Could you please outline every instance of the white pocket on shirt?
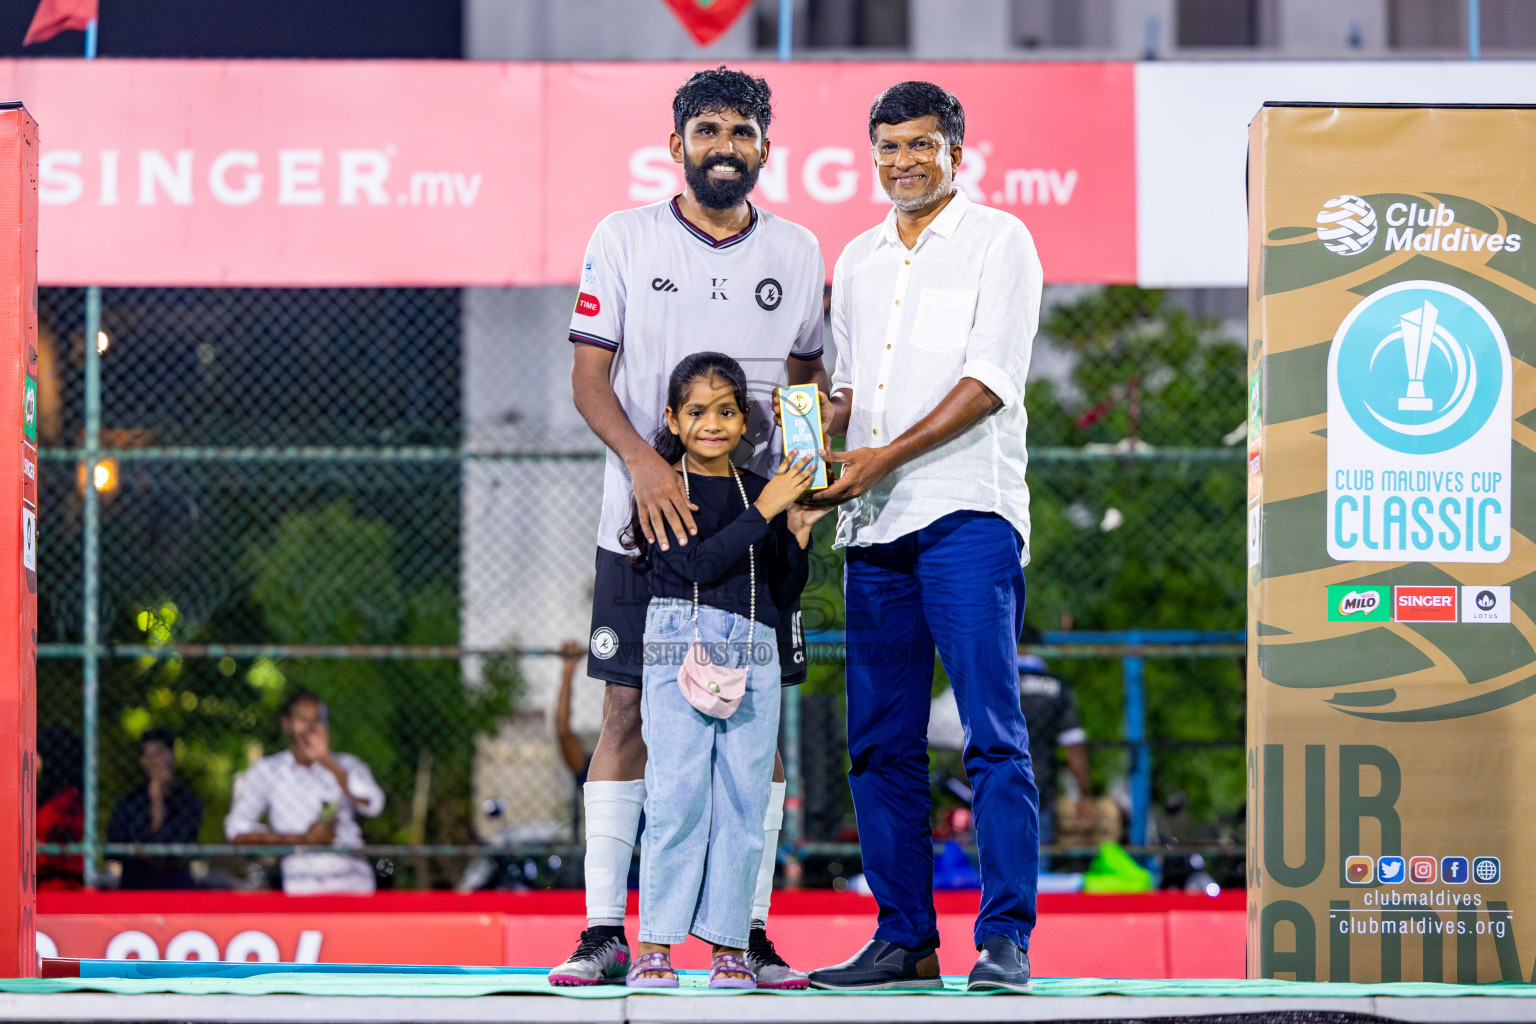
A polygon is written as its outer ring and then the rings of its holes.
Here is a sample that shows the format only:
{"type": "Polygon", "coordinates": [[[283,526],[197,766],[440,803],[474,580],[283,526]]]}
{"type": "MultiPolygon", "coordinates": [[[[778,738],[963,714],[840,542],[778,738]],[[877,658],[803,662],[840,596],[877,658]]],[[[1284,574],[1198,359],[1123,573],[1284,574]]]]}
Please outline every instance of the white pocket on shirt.
{"type": "Polygon", "coordinates": [[[912,342],[918,347],[929,351],[946,352],[965,347],[974,318],[977,291],[969,289],[931,289],[923,292],[919,299],[911,335],[912,342]]]}

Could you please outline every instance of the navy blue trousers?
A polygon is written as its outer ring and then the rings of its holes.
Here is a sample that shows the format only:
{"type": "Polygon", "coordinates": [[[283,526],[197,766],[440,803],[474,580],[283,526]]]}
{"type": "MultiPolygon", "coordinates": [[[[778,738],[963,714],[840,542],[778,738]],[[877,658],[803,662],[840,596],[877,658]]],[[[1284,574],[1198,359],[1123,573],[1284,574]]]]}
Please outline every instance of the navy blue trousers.
{"type": "Polygon", "coordinates": [[[848,548],[845,575],[849,773],[865,874],[879,907],[877,938],[916,950],[939,944],[932,894],[933,863],[927,729],[936,649],[953,684],[965,734],[964,765],[972,785],[982,892],[975,942],[1000,935],[1027,949],[1035,920],[1039,846],[1039,800],[1018,692],[1016,650],[1025,608],[1021,538],[1009,522],[991,513],[957,512],[888,544],[848,548]]]}

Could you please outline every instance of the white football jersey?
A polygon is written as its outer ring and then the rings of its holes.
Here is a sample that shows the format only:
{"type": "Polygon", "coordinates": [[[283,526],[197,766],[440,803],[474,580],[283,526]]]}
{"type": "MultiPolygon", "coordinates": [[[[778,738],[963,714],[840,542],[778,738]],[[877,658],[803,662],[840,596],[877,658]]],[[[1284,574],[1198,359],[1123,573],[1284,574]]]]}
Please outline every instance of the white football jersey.
{"type": "MultiPolygon", "coordinates": [[[[588,344],[616,352],[609,377],[619,401],[635,430],[646,440],[664,426],[668,379],[683,357],[702,351],[719,351],[740,361],[748,378],[750,403],[746,440],[753,452],[738,452],[738,464],[770,477],[780,448],[771,410],[772,389],[784,382],[786,358],[816,359],[822,353],[824,264],[818,243],[809,230],[754,206],[746,229],[718,242],[687,221],[674,200],[609,215],[598,225],[589,243],[569,336],[573,343],[588,344]]],[[[614,552],[623,551],[619,534],[629,525],[632,494],[628,471],[611,449],[607,455],[603,508],[599,527],[598,546],[614,552]]]]}

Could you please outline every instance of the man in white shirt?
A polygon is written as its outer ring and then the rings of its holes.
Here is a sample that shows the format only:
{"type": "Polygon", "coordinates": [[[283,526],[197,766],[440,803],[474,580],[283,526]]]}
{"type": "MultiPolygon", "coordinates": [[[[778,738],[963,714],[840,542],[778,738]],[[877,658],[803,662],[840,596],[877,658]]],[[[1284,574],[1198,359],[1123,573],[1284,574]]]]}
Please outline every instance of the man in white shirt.
{"type": "Polygon", "coordinates": [[[936,647],[954,686],[965,734],[964,764],[974,789],[983,901],[973,937],[980,952],[968,988],[1027,991],[1038,865],[1038,797],[1017,690],[1016,645],[1023,622],[1029,523],[1023,395],[1042,288],[1041,266],[1027,228],[1011,215],[975,204],[953,183],[962,155],[964,114],[955,96],[930,83],[904,82],[877,96],[868,122],[876,169],[894,207],[883,223],[850,242],[833,270],[832,327],[839,355],[833,381],[831,433],[846,434],[849,451],[826,457],[843,466],[841,478],[813,501],[841,504],[837,544],[846,548],[847,708],[851,785],[859,828],[864,871],[881,909],[875,938],[848,963],[812,972],[811,983],[822,988],[939,987],[926,732],[936,647]]]}
{"type": "MultiPolygon", "coordinates": [[[[771,477],[779,452],[769,400],[773,385],[826,382],[822,361],[824,265],[816,238],[804,228],[755,206],[747,199],[769,154],[770,90],[764,80],[722,66],[690,76],[674,96],[671,154],[684,169],[685,191],[668,202],[617,212],[600,221],[588,246],[569,334],[574,350],[572,381],[575,406],[608,449],[598,538],[588,675],[606,682],[605,716],[583,791],[586,827],[585,876],[588,925],[571,957],[550,971],[550,983],[565,986],[623,983],[631,956],[624,930],[626,880],[645,796],[646,750],[639,731],[644,621],[649,598],[645,576],[631,562],[620,535],[629,527],[631,500],[636,503],[648,542],[685,545],[694,528],[692,509],[677,473],[652,448],[652,435],[663,428],[669,374],[685,356],[704,351],[721,351],[744,365],[752,408],[737,463],[771,477]]],[[[746,958],[761,989],[806,988],[805,974],[791,970],[767,940],[766,924],[785,795],[783,768],[776,764],[746,958]]],[[[779,628],[780,668],[786,685],[804,681],[806,665],[797,609],[779,628]]]]}
{"type": "MultiPolygon", "coordinates": [[[[378,816],[386,798],[367,765],[357,757],[330,749],[327,705],[316,694],[300,690],[287,699],[281,717],[282,732],[291,738],[290,749],[262,758],[236,779],[231,809],[225,820],[225,836],[236,845],[274,845],[297,844],[360,848],[364,843],[357,815],[378,816]]],[[[347,854],[331,852],[295,852],[282,859],[283,892],[291,895],[370,894],[375,891],[375,874],[366,860],[347,854]]]]}

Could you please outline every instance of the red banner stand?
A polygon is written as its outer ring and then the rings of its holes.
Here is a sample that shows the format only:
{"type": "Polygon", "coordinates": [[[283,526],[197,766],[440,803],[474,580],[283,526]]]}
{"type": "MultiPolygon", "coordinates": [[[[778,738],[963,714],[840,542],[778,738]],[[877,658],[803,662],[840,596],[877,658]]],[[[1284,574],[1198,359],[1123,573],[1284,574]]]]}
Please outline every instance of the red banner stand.
{"type": "Polygon", "coordinates": [[[38,136],[36,124],[19,102],[0,103],[0,977],[36,977],[39,969],[35,940],[36,888],[36,797],[35,784],[37,578],[36,574],[37,458],[37,294],[38,136]]]}

